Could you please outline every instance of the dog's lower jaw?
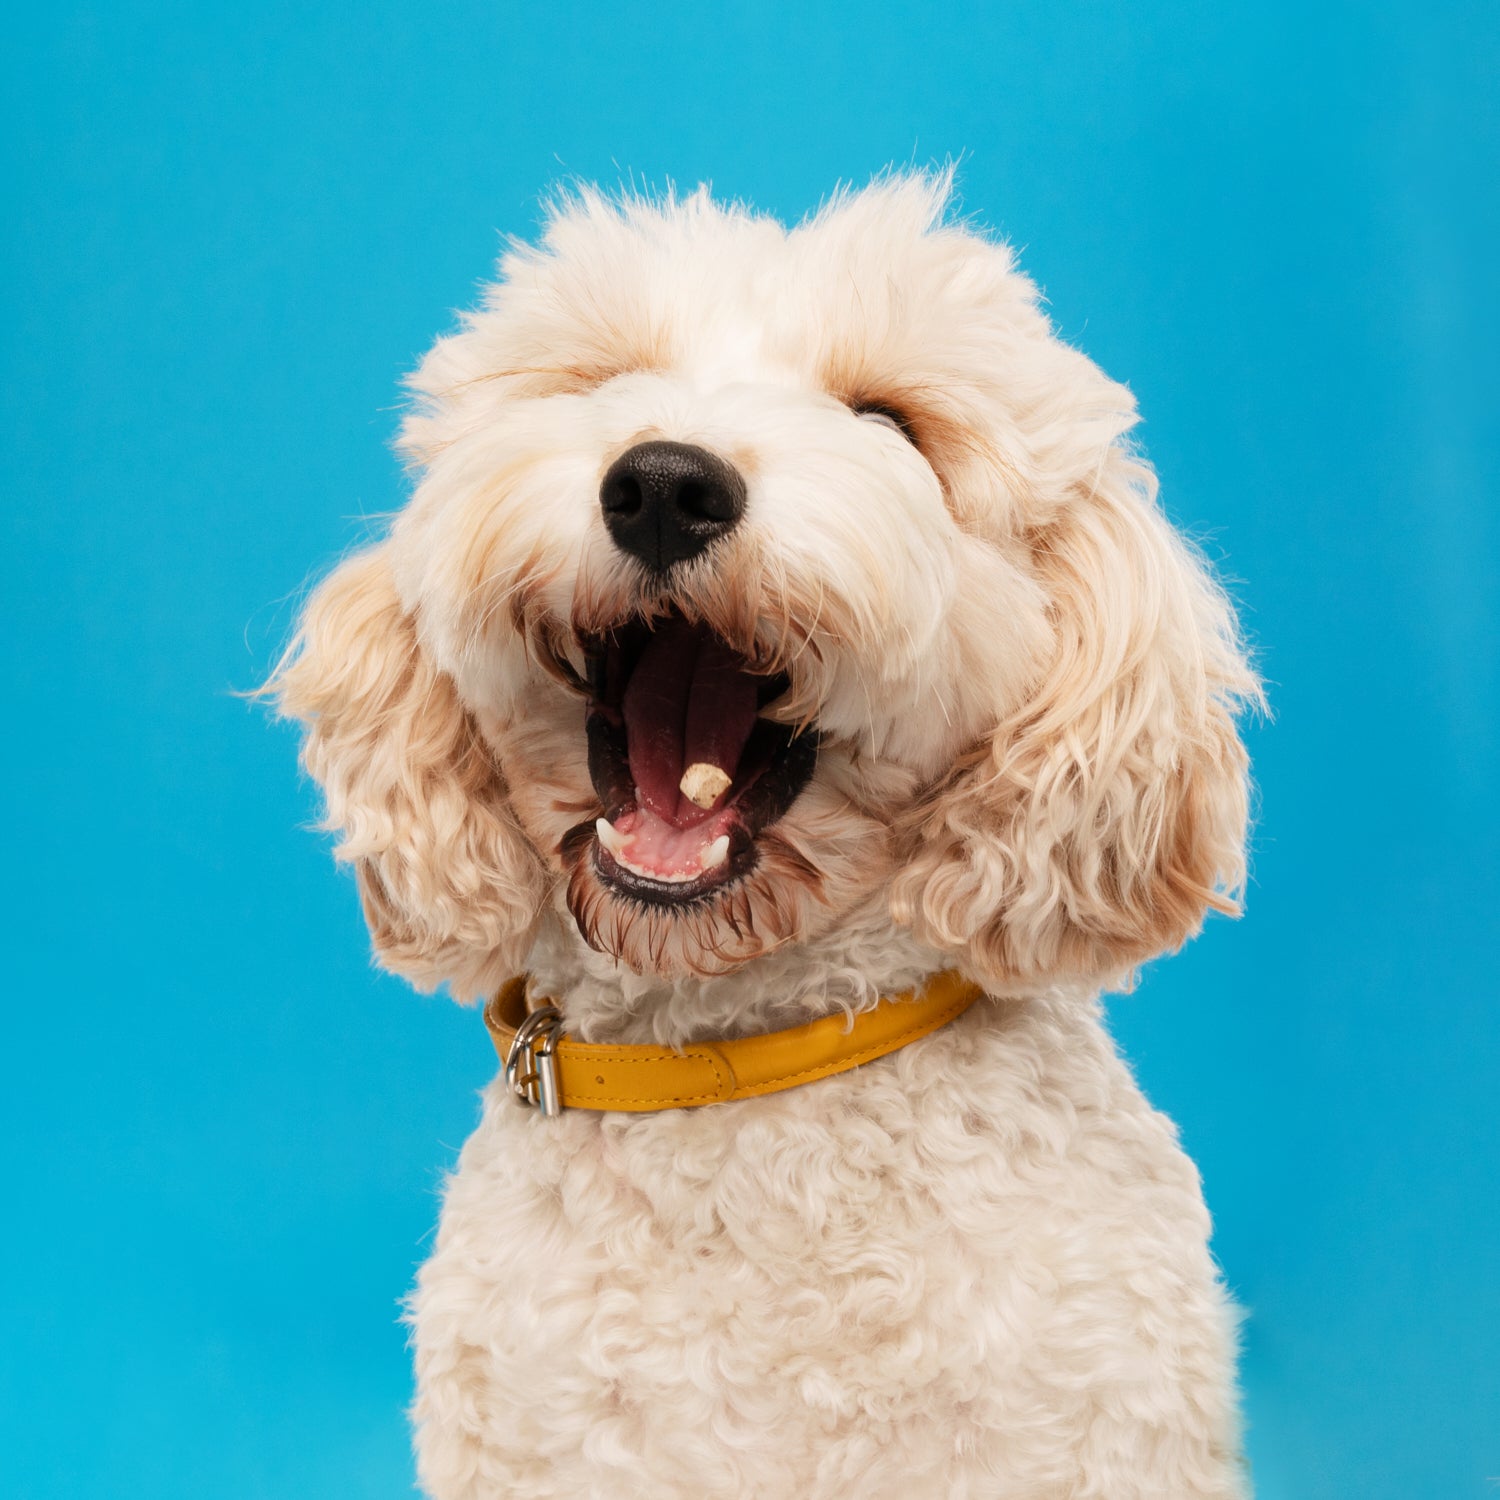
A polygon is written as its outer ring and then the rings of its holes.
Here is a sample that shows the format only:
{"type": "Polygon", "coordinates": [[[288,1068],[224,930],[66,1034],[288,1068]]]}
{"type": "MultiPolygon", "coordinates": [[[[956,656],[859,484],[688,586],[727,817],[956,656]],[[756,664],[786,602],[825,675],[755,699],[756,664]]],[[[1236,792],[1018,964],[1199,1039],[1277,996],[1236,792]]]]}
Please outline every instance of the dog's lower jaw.
{"type": "Polygon", "coordinates": [[[419,1378],[415,1412],[420,1476],[434,1500],[620,1500],[645,1494],[750,1500],[951,1497],[1231,1500],[1242,1495],[1232,1371],[1234,1313],[1216,1276],[1196,1173],[1115,1055],[1093,1006],[1045,998],[980,1004],[955,1023],[887,1058],[807,1087],[743,1103],[634,1116],[573,1112],[544,1120],[495,1086],[448,1189],[436,1248],[411,1303],[419,1378]]]}

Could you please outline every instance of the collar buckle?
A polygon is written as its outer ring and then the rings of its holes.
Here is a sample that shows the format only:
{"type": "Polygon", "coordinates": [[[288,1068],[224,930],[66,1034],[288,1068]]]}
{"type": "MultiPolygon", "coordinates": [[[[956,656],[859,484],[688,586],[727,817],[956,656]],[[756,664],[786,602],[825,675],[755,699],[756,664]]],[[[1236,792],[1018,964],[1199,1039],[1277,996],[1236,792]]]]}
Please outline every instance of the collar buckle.
{"type": "Polygon", "coordinates": [[[562,1036],[562,1014],[556,1007],[546,1006],[527,1015],[518,1028],[505,1060],[504,1073],[507,1085],[522,1103],[539,1108],[544,1117],[557,1117],[563,1110],[557,1076],[556,1048],[562,1036]]]}

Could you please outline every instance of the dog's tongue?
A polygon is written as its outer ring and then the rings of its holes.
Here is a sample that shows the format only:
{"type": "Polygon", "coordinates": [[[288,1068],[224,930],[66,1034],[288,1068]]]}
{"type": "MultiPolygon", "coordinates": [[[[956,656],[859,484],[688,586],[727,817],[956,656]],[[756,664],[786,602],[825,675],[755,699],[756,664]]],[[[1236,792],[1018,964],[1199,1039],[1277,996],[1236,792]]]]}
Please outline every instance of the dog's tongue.
{"type": "Polygon", "coordinates": [[[700,822],[722,800],[723,790],[705,807],[695,804],[680,789],[687,768],[696,768],[689,785],[723,783],[724,790],[733,778],[756,719],[758,681],[740,668],[740,659],[707,630],[672,619],[651,634],[631,674],[622,702],[631,772],[641,801],[660,817],[682,828],[700,822]],[[723,777],[714,777],[701,768],[716,768],[723,777]]]}

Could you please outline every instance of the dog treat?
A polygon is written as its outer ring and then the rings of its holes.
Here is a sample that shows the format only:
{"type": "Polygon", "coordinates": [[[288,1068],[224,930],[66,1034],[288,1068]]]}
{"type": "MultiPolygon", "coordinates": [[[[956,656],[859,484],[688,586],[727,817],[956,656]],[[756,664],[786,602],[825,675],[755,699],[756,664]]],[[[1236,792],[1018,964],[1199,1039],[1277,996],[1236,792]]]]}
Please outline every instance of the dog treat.
{"type": "Polygon", "coordinates": [[[680,791],[699,808],[709,809],[732,783],[732,777],[719,767],[709,762],[696,762],[685,769],[680,782],[680,791]]]}

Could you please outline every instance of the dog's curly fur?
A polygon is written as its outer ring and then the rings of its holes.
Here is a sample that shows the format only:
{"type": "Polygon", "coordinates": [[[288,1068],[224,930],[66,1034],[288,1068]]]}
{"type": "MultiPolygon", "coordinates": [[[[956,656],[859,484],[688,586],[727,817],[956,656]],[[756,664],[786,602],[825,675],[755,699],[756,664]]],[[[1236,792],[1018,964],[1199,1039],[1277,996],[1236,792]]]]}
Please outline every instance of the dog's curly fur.
{"type": "Polygon", "coordinates": [[[538,246],[512,248],[484,302],[422,362],[401,442],[418,482],[386,540],[341,565],[314,595],[273,690],[307,729],[304,755],[359,884],[379,960],[419,985],[474,999],[525,967],[584,1039],[665,1042],[765,1031],[874,1001],[952,965],[983,981],[991,1000],[892,1057],[797,1091],[694,1111],[540,1119],[494,1087],[447,1193],[438,1243],[414,1297],[419,1473],[438,1500],[490,1497],[1225,1497],[1243,1494],[1233,1393],[1233,1314],[1215,1273],[1196,1173],[1107,1040],[1095,996],[1195,931],[1208,908],[1233,911],[1244,868],[1247,772],[1235,716],[1259,695],[1224,594],[1156,507],[1152,472],[1128,445],[1133,398],[1055,336],[1007,248],[950,219],[946,176],[906,175],[840,197],[795,229],[708,197],[610,200],[587,190],[561,199],[538,246]],[[755,868],[688,907],[637,903],[600,877],[587,832],[602,810],[585,761],[581,640],[670,607],[790,684],[770,714],[821,736],[813,779],[760,841],[755,868]],[[699,558],[656,577],[613,544],[599,509],[600,477],[619,454],[646,438],[698,444],[735,465],[749,489],[743,522],[699,558]],[[872,407],[899,413],[905,432],[858,415],[872,407]]]}

